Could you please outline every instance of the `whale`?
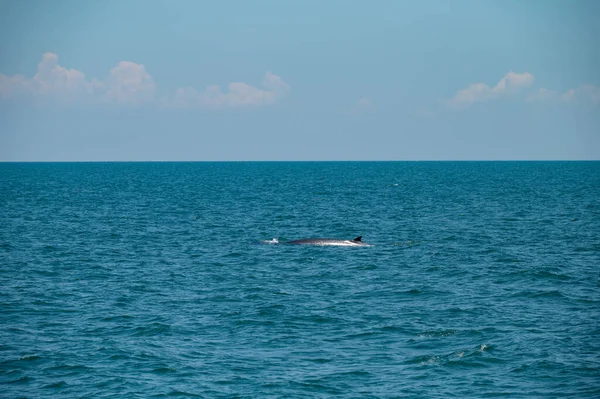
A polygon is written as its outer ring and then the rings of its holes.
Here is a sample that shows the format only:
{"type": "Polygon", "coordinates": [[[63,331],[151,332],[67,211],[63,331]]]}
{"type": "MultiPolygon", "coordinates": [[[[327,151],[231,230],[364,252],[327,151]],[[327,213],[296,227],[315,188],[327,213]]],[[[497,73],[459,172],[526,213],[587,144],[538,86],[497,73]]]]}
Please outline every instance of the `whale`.
{"type": "Polygon", "coordinates": [[[289,245],[301,245],[324,246],[350,246],[354,247],[359,246],[372,246],[369,244],[362,242],[362,236],[358,236],[352,240],[345,240],[326,238],[311,238],[295,240],[283,243],[289,245]]]}

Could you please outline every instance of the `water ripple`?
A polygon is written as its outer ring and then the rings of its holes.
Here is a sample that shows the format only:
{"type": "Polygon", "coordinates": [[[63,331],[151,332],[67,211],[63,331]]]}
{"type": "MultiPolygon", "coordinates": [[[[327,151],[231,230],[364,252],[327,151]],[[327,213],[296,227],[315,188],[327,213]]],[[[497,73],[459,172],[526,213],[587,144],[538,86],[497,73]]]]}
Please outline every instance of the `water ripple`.
{"type": "Polygon", "coordinates": [[[180,163],[0,164],[0,383],[5,397],[82,397],[329,398],[566,397],[593,398],[600,397],[600,310],[598,265],[600,258],[600,163],[536,163],[341,163],[180,163]],[[375,246],[367,248],[299,247],[276,244],[293,239],[318,236],[349,238],[359,235],[375,246]]]}

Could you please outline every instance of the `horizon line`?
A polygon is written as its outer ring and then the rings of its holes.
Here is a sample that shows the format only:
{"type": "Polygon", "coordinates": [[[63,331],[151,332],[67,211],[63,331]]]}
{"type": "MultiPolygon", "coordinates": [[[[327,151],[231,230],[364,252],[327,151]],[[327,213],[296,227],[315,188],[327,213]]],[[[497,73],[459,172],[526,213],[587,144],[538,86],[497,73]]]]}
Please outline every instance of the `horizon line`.
{"type": "Polygon", "coordinates": [[[339,160],[40,160],[0,160],[0,163],[270,163],[282,163],[286,162],[291,163],[311,163],[358,162],[386,162],[390,163],[395,162],[599,162],[600,159],[433,159],[411,160],[399,160],[385,159],[379,160],[375,159],[355,160],[350,159],[346,160],[343,159],[339,160]]]}

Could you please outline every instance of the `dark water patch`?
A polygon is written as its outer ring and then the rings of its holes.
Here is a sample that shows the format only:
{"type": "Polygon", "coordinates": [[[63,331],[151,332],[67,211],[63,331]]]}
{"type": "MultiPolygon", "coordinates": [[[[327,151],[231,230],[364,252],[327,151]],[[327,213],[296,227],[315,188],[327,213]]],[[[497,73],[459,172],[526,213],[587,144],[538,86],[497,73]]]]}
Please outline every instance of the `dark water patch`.
{"type": "Polygon", "coordinates": [[[42,359],[40,356],[36,355],[26,355],[19,358],[18,361],[26,362],[37,361],[42,359]]]}
{"type": "Polygon", "coordinates": [[[93,367],[83,365],[71,364],[59,364],[61,365],[56,365],[43,368],[43,371],[48,373],[57,374],[64,376],[71,376],[83,374],[87,373],[91,373],[94,371],[93,367]]]}
{"type": "Polygon", "coordinates": [[[54,253],[59,251],[61,249],[57,246],[53,245],[45,245],[41,247],[41,250],[45,253],[54,253]]]}
{"type": "Polygon", "coordinates": [[[23,376],[17,379],[11,380],[4,382],[1,383],[3,384],[20,385],[24,385],[28,384],[33,381],[34,381],[34,379],[27,376],[23,376]]]}
{"type": "Polygon", "coordinates": [[[104,317],[100,320],[104,322],[123,323],[129,323],[135,320],[135,316],[125,315],[119,315],[117,316],[110,316],[104,317]]]}
{"type": "Polygon", "coordinates": [[[10,252],[13,247],[13,246],[8,243],[4,242],[0,242],[0,250],[10,252]]]}
{"type": "Polygon", "coordinates": [[[586,246],[579,246],[579,245],[572,249],[576,252],[586,252],[599,253],[600,251],[600,243],[593,243],[586,246]]]}
{"type": "Polygon", "coordinates": [[[132,358],[131,354],[123,353],[117,353],[119,354],[114,354],[109,357],[109,360],[113,361],[118,360],[127,360],[132,358]]]}
{"type": "Polygon", "coordinates": [[[169,325],[157,322],[153,322],[143,326],[139,326],[133,329],[132,334],[133,336],[142,337],[149,337],[153,336],[169,334],[171,331],[171,326],[169,325]]]}
{"type": "Polygon", "coordinates": [[[279,316],[283,314],[285,310],[285,306],[280,304],[275,304],[273,305],[261,308],[257,311],[259,316],[268,317],[275,317],[279,316]]]}
{"type": "Polygon", "coordinates": [[[45,362],[45,359],[40,356],[36,355],[26,355],[14,359],[10,359],[2,360],[0,363],[1,370],[8,369],[15,371],[22,370],[39,365],[45,362]]]}
{"type": "Polygon", "coordinates": [[[159,367],[152,370],[152,373],[162,374],[169,373],[177,373],[177,369],[170,367],[159,367]]]}
{"type": "Polygon", "coordinates": [[[333,359],[323,358],[317,357],[319,358],[314,358],[304,359],[307,361],[312,362],[318,364],[324,364],[329,363],[333,361],[333,359]]]}
{"type": "MultiPolygon", "coordinates": [[[[184,391],[172,390],[174,391],[171,391],[164,396],[169,397],[201,397],[199,398],[205,397],[202,395],[188,392],[184,391]]],[[[157,396],[153,395],[152,397],[160,397],[162,396],[157,396]]]]}
{"type": "Polygon", "coordinates": [[[286,385],[293,391],[304,392],[312,393],[321,395],[325,394],[332,395],[339,395],[343,394],[343,390],[333,387],[326,385],[325,381],[318,379],[315,380],[311,379],[301,381],[293,381],[286,385]]]}
{"type": "Polygon", "coordinates": [[[42,388],[47,389],[58,389],[67,387],[68,385],[66,382],[61,380],[61,381],[56,382],[44,385],[42,388]]]}

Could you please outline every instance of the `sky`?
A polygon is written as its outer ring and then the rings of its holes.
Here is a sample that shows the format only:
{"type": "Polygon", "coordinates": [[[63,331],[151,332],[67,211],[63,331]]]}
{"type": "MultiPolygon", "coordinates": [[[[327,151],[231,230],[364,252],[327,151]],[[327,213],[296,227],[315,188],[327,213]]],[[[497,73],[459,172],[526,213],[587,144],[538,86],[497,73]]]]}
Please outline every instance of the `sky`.
{"type": "Polygon", "coordinates": [[[600,3],[594,0],[544,0],[362,1],[340,0],[234,1],[86,0],[0,0],[0,161],[219,161],[324,160],[600,160],[600,3]]]}

